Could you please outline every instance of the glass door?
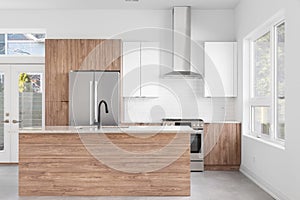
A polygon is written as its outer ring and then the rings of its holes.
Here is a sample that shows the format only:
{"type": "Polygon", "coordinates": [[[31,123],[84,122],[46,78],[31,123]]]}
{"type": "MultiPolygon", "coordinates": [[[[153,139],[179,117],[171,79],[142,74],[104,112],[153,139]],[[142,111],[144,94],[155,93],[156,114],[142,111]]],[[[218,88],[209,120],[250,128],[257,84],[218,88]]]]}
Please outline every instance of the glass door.
{"type": "Polygon", "coordinates": [[[10,94],[9,96],[10,88],[10,70],[9,66],[6,66],[0,65],[0,161],[3,162],[10,162],[10,110],[9,105],[10,99],[10,94]]]}
{"type": "Polygon", "coordinates": [[[18,146],[19,128],[39,128],[44,125],[44,65],[12,65],[8,68],[10,76],[8,76],[8,84],[10,88],[9,92],[4,96],[11,98],[7,106],[8,112],[4,111],[4,115],[9,115],[9,118],[5,119],[9,126],[7,130],[9,137],[9,139],[6,145],[9,150],[9,159],[5,160],[1,158],[0,162],[18,162],[18,146]]]}

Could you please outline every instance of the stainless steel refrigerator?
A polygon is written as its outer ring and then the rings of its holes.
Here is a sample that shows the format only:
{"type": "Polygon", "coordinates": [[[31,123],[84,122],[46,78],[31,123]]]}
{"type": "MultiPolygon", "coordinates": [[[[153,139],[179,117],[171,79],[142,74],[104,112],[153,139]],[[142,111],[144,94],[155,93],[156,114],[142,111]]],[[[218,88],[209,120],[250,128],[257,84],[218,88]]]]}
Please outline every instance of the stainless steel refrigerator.
{"type": "Polygon", "coordinates": [[[104,126],[117,126],[119,123],[119,103],[120,99],[119,80],[120,73],[117,71],[70,71],[69,74],[69,124],[73,126],[85,126],[98,124],[98,106],[100,101],[104,100],[107,104],[108,109],[108,113],[105,112],[105,108],[101,106],[101,124],[104,126]]]}

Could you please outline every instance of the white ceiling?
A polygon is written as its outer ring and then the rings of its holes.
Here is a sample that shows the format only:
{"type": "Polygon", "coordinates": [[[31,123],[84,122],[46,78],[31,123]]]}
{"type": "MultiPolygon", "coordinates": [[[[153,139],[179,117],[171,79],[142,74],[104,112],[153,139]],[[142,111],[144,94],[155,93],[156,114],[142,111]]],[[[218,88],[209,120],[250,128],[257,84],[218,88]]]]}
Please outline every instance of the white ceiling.
{"type": "Polygon", "coordinates": [[[170,9],[174,6],[190,6],[194,9],[232,9],[237,5],[240,0],[139,0],[139,2],[135,2],[135,0],[130,0],[133,2],[127,2],[124,0],[0,0],[0,9],[63,9],[170,9]]]}

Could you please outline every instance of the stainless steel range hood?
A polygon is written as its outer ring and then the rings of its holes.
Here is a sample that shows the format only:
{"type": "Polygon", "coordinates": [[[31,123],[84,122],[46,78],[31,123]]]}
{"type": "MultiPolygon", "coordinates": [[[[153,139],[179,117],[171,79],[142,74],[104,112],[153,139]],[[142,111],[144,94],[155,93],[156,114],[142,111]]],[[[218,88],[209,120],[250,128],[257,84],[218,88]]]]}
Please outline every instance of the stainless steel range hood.
{"type": "Polygon", "coordinates": [[[173,10],[173,71],[164,75],[164,78],[202,78],[202,75],[191,71],[191,65],[190,61],[191,57],[191,8],[186,6],[182,7],[174,7],[173,10]]]}

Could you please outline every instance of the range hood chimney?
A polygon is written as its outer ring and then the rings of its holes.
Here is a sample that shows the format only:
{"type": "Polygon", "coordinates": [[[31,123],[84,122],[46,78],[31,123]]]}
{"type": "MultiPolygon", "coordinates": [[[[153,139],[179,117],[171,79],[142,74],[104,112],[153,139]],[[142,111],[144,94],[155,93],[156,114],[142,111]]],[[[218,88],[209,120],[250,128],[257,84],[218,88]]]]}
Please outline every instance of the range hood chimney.
{"type": "Polygon", "coordinates": [[[182,7],[174,7],[173,10],[173,71],[164,75],[165,78],[202,78],[201,74],[196,73],[191,71],[190,60],[191,56],[191,8],[187,6],[182,7]]]}

